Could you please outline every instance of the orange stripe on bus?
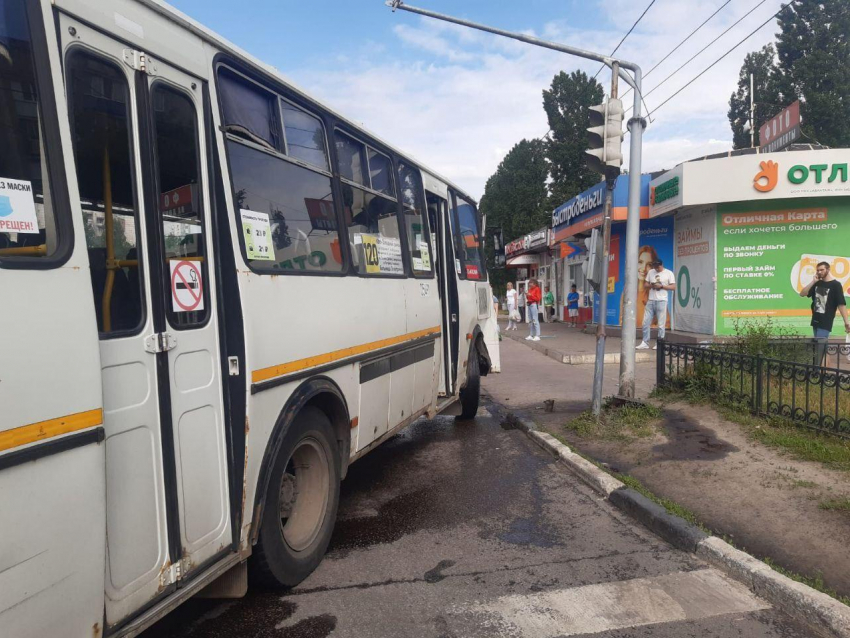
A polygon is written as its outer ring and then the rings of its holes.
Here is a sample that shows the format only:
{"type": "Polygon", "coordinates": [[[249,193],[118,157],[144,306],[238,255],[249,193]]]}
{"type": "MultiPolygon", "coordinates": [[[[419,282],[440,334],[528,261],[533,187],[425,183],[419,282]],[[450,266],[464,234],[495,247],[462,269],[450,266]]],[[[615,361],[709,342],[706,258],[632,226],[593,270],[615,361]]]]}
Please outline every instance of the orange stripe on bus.
{"type": "Polygon", "coordinates": [[[252,371],[252,382],[256,383],[268,380],[276,377],[336,361],[405,342],[440,332],[440,327],[438,326],[394,337],[388,338],[331,352],[301,359],[252,371]]]}
{"type": "Polygon", "coordinates": [[[0,451],[2,451],[55,437],[102,424],[103,416],[101,409],[95,409],[62,417],[47,420],[23,426],[6,431],[0,433],[0,451]]]}

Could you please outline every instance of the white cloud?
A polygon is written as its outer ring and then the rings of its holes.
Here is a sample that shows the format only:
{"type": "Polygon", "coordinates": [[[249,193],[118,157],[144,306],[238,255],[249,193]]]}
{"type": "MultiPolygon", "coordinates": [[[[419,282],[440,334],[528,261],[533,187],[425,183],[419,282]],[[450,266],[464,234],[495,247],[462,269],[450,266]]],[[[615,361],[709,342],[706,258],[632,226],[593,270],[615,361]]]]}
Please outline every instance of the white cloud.
{"type": "MultiPolygon", "coordinates": [[[[506,153],[519,139],[543,136],[548,129],[541,93],[557,72],[581,69],[594,75],[600,64],[434,20],[396,17],[392,38],[377,45],[373,42],[348,55],[345,69],[317,67],[289,70],[292,77],[340,111],[459,184],[479,199],[486,181],[506,153]]],[[[657,112],[644,135],[643,170],[669,168],[684,160],[731,148],[731,134],[726,116],[729,95],[733,92],[744,55],[773,40],[776,27],[772,22],[657,112]]],[[[617,54],[638,62],[646,71],[721,4],[721,0],[658,0],[617,54]]],[[[543,37],[590,50],[609,51],[645,7],[630,0],[599,1],[600,28],[579,30],[557,19],[539,26],[543,37]]],[[[770,0],[645,100],[652,110],[778,9],[780,0],[770,0]]],[[[645,93],[751,8],[732,3],[644,81],[645,93]]],[[[598,76],[607,88],[611,76],[607,69],[598,76]]],[[[621,81],[621,93],[627,88],[621,81]]]]}

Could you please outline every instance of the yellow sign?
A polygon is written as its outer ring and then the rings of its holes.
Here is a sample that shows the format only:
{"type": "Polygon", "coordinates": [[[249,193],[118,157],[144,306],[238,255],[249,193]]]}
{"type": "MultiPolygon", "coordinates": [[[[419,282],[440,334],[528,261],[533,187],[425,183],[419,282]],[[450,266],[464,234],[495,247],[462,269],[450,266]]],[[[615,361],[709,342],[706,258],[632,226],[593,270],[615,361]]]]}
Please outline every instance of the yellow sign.
{"type": "Polygon", "coordinates": [[[381,272],[378,254],[377,239],[374,235],[361,234],[364,257],[364,261],[367,273],[379,273],[381,272]]]}
{"type": "Polygon", "coordinates": [[[607,292],[610,293],[614,293],[615,291],[616,277],[612,276],[608,278],[607,292]]]}

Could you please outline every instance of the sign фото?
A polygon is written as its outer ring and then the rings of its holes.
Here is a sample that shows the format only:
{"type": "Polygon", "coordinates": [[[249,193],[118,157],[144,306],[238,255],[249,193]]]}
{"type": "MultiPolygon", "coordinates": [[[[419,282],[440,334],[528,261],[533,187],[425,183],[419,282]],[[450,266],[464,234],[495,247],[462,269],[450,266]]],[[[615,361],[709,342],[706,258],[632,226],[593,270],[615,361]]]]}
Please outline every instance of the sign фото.
{"type": "Polygon", "coordinates": [[[783,149],[801,137],[800,103],[798,99],[760,127],[759,132],[760,148],[765,152],[773,152],[783,149]]]}

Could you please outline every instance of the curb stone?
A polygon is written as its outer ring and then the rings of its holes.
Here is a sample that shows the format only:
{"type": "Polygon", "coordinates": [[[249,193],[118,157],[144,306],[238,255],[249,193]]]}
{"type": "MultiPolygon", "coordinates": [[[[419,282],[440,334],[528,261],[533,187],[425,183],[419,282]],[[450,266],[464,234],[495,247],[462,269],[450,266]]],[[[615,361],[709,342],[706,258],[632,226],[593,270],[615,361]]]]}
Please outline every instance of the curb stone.
{"type": "Polygon", "coordinates": [[[802,621],[821,636],[832,638],[850,638],[850,607],[829,596],[779,573],[761,561],[733,547],[721,539],[707,534],[634,490],[574,452],[551,435],[535,429],[535,425],[527,419],[512,415],[523,427],[530,438],[543,449],[548,451],[599,494],[675,547],[694,553],[711,565],[744,584],[756,594],[790,615],[802,621]]]}

